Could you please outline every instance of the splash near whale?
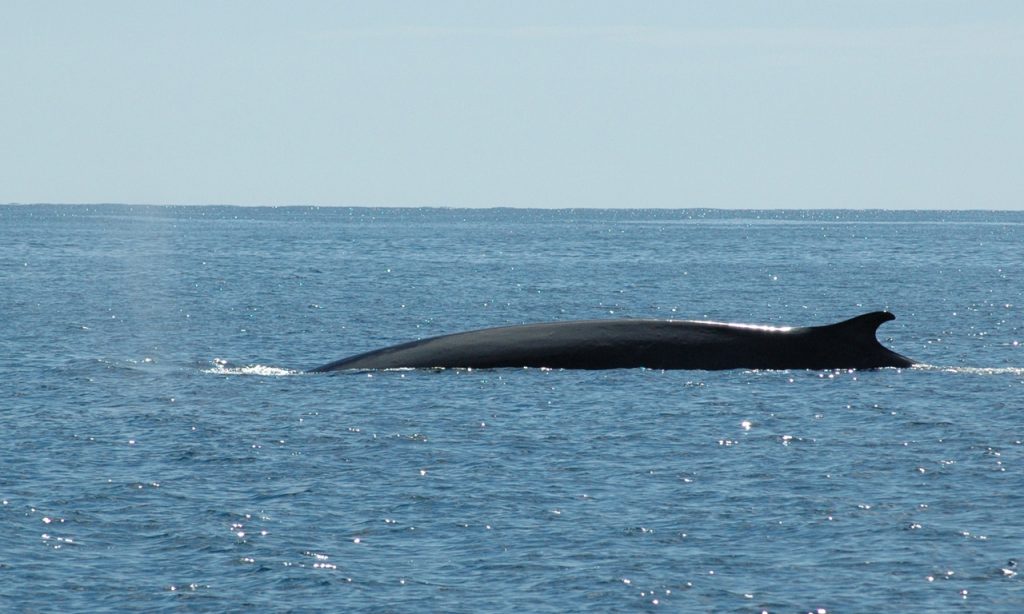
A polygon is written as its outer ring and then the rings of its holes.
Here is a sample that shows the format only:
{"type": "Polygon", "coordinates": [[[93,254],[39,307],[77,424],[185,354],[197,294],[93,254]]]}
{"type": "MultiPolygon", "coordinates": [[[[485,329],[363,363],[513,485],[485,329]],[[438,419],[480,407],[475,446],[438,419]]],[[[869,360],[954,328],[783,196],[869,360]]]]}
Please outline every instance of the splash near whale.
{"type": "Polygon", "coordinates": [[[475,330],[423,339],[352,356],[314,368],[311,372],[408,368],[487,368],[616,369],[633,368],[709,370],[744,369],[868,369],[912,366],[915,362],[881,345],[875,336],[879,326],[896,318],[892,313],[879,310],[826,326],[780,327],[700,321],[633,319],[550,322],[475,330]]]}

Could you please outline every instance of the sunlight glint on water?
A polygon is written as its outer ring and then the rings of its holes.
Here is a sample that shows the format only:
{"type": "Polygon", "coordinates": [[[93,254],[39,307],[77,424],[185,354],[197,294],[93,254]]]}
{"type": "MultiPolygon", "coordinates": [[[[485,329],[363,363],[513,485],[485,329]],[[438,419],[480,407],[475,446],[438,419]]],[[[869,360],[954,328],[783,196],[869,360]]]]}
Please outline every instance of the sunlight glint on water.
{"type": "Polygon", "coordinates": [[[1024,554],[1018,513],[1024,505],[1024,352],[1023,213],[501,210],[0,206],[0,313],[4,314],[0,463],[0,605],[13,611],[120,609],[511,612],[620,611],[662,607],[672,611],[1018,611],[1024,596],[1018,562],[1024,554]],[[475,328],[551,320],[620,317],[698,319],[783,326],[821,325],[880,308],[898,316],[878,331],[883,344],[927,366],[871,371],[692,371],[427,370],[310,374],[303,370],[350,355],[409,340],[475,328]]]}

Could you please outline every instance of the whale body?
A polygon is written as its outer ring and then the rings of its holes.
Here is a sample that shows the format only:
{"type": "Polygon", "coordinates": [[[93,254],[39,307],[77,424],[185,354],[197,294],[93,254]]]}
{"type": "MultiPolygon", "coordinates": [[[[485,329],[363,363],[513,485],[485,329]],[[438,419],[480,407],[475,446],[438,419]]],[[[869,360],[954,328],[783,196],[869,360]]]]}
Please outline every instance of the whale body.
{"type": "Polygon", "coordinates": [[[880,311],[864,314],[835,324],[805,327],[780,327],[698,321],[635,319],[568,321],[520,325],[476,330],[418,340],[349,357],[317,367],[311,372],[327,372],[350,369],[441,368],[498,368],[529,367],[559,369],[610,369],[633,368],[714,370],[737,369],[866,369],[913,366],[913,361],[882,346],[875,336],[880,325],[895,318],[890,312],[880,311]]]}

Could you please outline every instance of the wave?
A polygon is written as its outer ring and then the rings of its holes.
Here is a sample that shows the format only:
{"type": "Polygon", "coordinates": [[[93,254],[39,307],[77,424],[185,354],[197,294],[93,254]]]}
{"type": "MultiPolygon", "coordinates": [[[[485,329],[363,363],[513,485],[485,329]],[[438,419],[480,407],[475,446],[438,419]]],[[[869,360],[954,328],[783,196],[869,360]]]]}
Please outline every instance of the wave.
{"type": "Polygon", "coordinates": [[[1005,375],[1024,376],[1024,367],[958,367],[934,365],[922,364],[914,364],[913,370],[933,371],[957,374],[980,375],[1005,375]]]}

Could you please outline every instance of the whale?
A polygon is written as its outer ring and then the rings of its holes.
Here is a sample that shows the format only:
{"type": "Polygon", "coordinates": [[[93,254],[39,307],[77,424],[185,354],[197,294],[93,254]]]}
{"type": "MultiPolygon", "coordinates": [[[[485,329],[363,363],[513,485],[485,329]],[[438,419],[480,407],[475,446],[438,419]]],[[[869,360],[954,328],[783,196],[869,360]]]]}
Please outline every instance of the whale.
{"type": "Polygon", "coordinates": [[[314,373],[355,370],[464,368],[469,369],[530,368],[593,370],[639,368],[662,370],[809,370],[903,368],[916,364],[912,360],[883,346],[876,338],[877,328],[896,317],[887,311],[875,311],[833,324],[801,327],[786,327],[688,320],[632,319],[605,319],[524,324],[467,331],[408,342],[344,358],[309,370],[314,373]]]}

